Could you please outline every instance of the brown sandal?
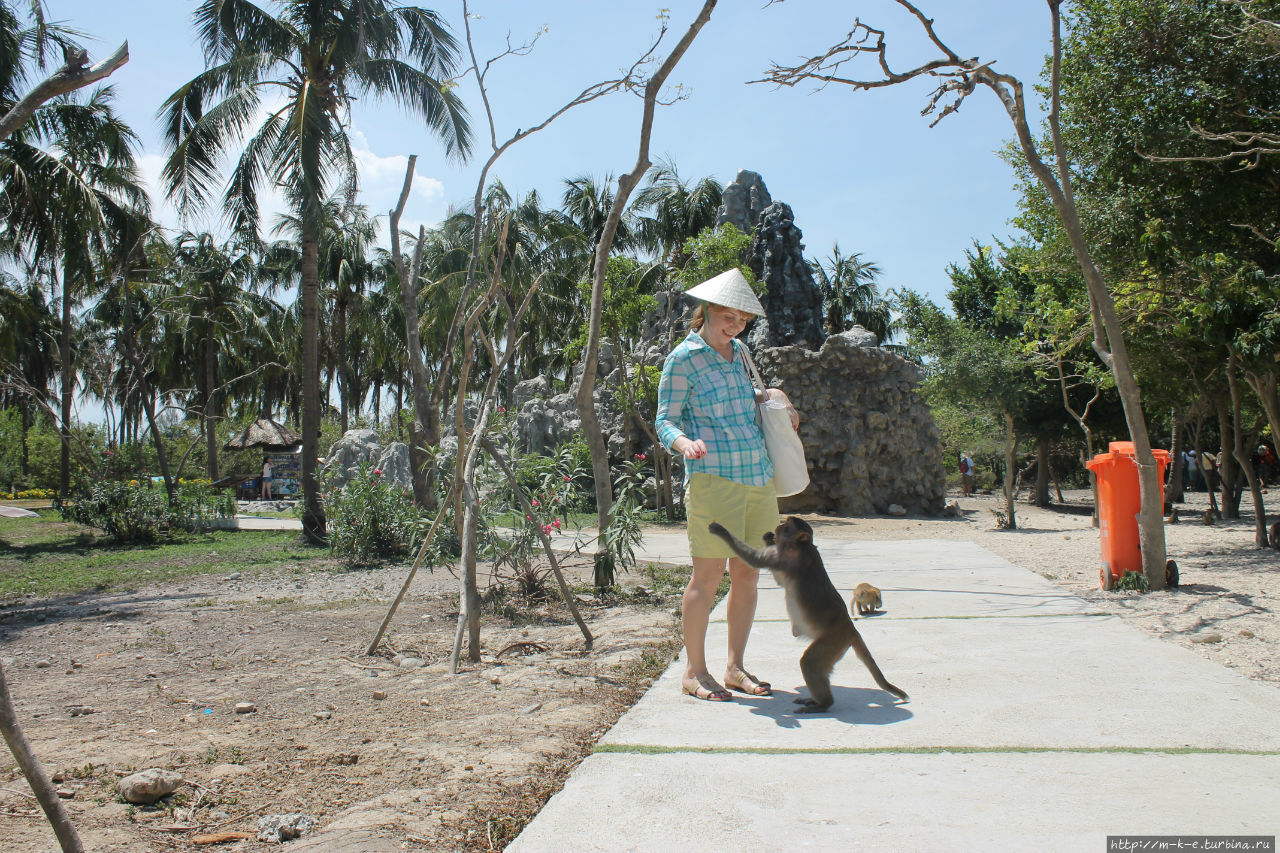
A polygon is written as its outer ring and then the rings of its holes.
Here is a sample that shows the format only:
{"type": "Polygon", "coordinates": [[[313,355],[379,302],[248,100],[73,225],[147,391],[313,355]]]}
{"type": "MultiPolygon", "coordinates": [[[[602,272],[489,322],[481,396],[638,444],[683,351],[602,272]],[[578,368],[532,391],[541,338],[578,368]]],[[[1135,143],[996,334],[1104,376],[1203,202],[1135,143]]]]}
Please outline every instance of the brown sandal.
{"type": "Polygon", "coordinates": [[[770,683],[762,681],[744,670],[738,668],[736,672],[737,678],[730,678],[727,672],[724,685],[729,689],[738,691],[748,695],[765,697],[772,695],[770,683]]]}
{"type": "Polygon", "coordinates": [[[682,680],[682,692],[695,698],[706,701],[719,702],[731,701],[732,697],[731,693],[716,683],[710,675],[700,675],[691,680],[682,680]]]}

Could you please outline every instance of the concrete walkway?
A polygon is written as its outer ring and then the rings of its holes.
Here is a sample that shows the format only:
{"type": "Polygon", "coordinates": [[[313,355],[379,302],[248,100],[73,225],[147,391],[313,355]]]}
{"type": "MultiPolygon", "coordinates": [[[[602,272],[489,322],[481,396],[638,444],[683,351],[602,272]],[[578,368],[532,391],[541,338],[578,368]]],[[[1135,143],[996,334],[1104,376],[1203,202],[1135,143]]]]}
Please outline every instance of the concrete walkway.
{"type": "MultiPolygon", "coordinates": [[[[706,703],[680,694],[681,659],[612,729],[508,850],[513,853],[676,850],[1105,851],[1107,835],[1276,835],[1280,827],[1280,692],[1091,610],[1087,602],[969,542],[945,540],[842,542],[818,540],[827,566],[842,592],[865,580],[883,589],[886,613],[857,621],[860,631],[889,680],[912,694],[905,704],[878,689],[852,653],[836,666],[835,706],[825,715],[795,715],[792,699],[805,692],[797,664],[804,644],[791,636],[781,593],[766,572],[748,653],[748,668],[774,685],[774,698],[736,696],[732,703],[706,703]]],[[[651,534],[641,558],[688,562],[682,532],[651,534]]],[[[714,611],[707,646],[714,675],[724,669],[724,602],[714,611]]]]}

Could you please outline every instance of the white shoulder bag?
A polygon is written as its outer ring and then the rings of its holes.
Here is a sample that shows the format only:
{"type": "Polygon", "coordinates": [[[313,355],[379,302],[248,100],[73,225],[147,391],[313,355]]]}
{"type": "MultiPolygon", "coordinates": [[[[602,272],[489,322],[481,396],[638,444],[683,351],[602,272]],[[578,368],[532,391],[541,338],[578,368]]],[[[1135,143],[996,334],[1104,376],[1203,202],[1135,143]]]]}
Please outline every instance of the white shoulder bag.
{"type": "Polygon", "coordinates": [[[740,350],[756,387],[762,392],[762,399],[757,403],[758,417],[764,437],[767,451],[775,469],[775,487],[778,498],[800,494],[808,487],[810,480],[803,444],[792,424],[784,402],[763,398],[766,388],[747,349],[744,345],[740,350]]]}

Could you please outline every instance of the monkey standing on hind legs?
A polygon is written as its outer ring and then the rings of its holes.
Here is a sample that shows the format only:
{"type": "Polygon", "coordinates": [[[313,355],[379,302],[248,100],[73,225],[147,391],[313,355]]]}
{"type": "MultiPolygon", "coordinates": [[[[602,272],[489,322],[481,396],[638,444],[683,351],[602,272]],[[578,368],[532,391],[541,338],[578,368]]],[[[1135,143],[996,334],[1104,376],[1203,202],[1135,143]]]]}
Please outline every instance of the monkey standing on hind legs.
{"type": "Polygon", "coordinates": [[[791,516],[772,532],[764,535],[765,549],[755,549],[743,542],[715,521],[709,525],[710,532],[724,540],[737,556],[753,567],[769,569],[785,593],[786,604],[794,635],[813,638],[801,659],[801,669],[810,695],[808,699],[798,698],[794,702],[805,706],[799,713],[823,712],[833,704],[830,676],[835,664],[852,647],[879,687],[901,699],[907,699],[907,693],[886,680],[847,613],[842,597],[830,580],[812,539],[812,528],[804,520],[791,516]]]}

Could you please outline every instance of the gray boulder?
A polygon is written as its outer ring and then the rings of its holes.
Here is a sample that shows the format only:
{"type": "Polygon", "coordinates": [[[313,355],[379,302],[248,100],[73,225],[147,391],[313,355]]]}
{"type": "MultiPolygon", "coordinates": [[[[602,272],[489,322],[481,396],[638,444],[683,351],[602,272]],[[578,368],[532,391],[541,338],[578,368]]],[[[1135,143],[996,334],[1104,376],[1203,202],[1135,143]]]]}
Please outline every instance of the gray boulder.
{"type": "Polygon", "coordinates": [[[123,777],[117,784],[117,793],[129,803],[140,804],[151,804],[176,791],[184,782],[182,775],[174,771],[152,768],[123,777]]]}

